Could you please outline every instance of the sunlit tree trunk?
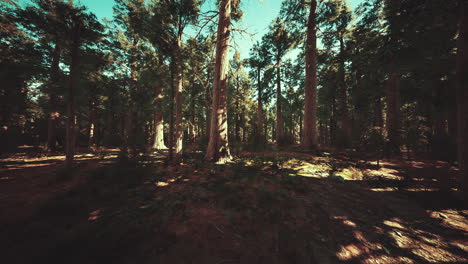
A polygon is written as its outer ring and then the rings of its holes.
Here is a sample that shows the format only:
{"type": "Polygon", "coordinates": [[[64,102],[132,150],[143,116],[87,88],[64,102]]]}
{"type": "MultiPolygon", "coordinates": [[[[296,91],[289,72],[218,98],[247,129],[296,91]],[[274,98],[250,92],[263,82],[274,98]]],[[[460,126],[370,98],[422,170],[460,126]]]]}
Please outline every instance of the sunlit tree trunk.
{"type": "Polygon", "coordinates": [[[161,87],[159,83],[155,85],[155,101],[154,124],[154,135],[153,146],[152,148],[156,150],[162,150],[167,149],[164,142],[164,123],[162,111],[162,102],[163,96],[161,87]]]}
{"type": "Polygon", "coordinates": [[[60,76],[60,72],[59,65],[61,53],[61,49],[60,44],[56,43],[53,54],[52,62],[50,70],[50,109],[48,123],[48,135],[47,142],[49,150],[54,150],[56,145],[57,137],[57,133],[58,119],[60,115],[59,110],[58,112],[59,106],[59,99],[56,93],[57,93],[56,88],[57,88],[60,76]]]}
{"type": "Polygon", "coordinates": [[[316,122],[317,104],[317,60],[316,37],[316,7],[317,3],[316,0],[312,0],[310,4],[310,11],[307,26],[306,55],[305,59],[306,63],[305,91],[304,112],[304,119],[302,145],[303,148],[309,150],[315,149],[318,147],[317,138],[317,126],[316,122]]]}
{"type": "Polygon", "coordinates": [[[218,25],[215,63],[212,105],[211,128],[209,142],[205,159],[216,162],[225,162],[231,159],[228,141],[227,108],[227,76],[229,64],[229,42],[230,34],[231,12],[231,0],[221,0],[218,25]]]}
{"type": "Polygon", "coordinates": [[[176,110],[175,121],[175,144],[174,149],[176,155],[180,155],[182,152],[183,135],[182,124],[182,108],[183,104],[182,91],[183,82],[182,69],[183,65],[182,54],[182,37],[180,34],[177,39],[176,55],[176,73],[175,106],[176,110]]]}
{"type": "Polygon", "coordinates": [[[458,119],[458,152],[459,172],[463,183],[462,190],[465,200],[468,201],[468,102],[468,26],[468,1],[459,1],[460,7],[460,14],[457,47],[456,67],[458,83],[457,84],[457,91],[456,95],[457,97],[458,119]]]}
{"type": "Polygon", "coordinates": [[[276,91],[277,100],[276,105],[276,143],[278,144],[282,144],[284,140],[283,131],[282,109],[282,101],[281,86],[280,65],[280,60],[279,55],[277,59],[276,72],[276,84],[277,88],[276,91]]]}
{"type": "Polygon", "coordinates": [[[95,143],[96,121],[97,117],[96,108],[96,104],[94,100],[91,100],[90,105],[89,121],[88,126],[88,147],[91,148],[95,143]]]}

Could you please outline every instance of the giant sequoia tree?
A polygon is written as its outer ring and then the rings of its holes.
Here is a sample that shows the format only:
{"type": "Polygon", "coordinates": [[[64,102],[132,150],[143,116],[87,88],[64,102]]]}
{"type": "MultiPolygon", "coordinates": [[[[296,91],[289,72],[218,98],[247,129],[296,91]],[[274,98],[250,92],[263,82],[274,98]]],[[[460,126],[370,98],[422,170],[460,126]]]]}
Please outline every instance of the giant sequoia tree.
{"type": "Polygon", "coordinates": [[[317,31],[316,14],[317,5],[316,0],[312,0],[310,3],[308,20],[307,21],[307,35],[305,47],[305,64],[306,62],[305,71],[306,71],[305,78],[305,93],[303,126],[302,145],[305,149],[314,149],[318,147],[317,136],[317,122],[316,118],[317,114],[317,44],[316,35],[317,31]]]}
{"type": "Polygon", "coordinates": [[[206,157],[208,160],[222,163],[230,160],[231,156],[229,148],[228,139],[227,110],[227,77],[229,62],[229,45],[231,30],[231,12],[233,1],[235,5],[237,0],[221,0],[219,4],[219,12],[218,27],[216,45],[216,53],[214,69],[213,91],[212,102],[212,108],[210,134],[206,157]]]}

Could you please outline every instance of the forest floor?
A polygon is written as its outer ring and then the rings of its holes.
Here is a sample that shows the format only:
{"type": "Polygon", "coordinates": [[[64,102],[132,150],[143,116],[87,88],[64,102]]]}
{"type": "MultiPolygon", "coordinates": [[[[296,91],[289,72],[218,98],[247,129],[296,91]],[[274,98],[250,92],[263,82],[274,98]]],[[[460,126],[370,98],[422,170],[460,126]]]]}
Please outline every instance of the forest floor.
{"type": "Polygon", "coordinates": [[[314,155],[289,149],[250,153],[242,151],[234,162],[226,165],[214,165],[203,161],[203,152],[195,152],[183,155],[183,164],[179,166],[168,165],[163,154],[140,156],[137,161],[129,162],[118,157],[118,150],[107,149],[93,153],[79,153],[73,173],[65,173],[62,167],[64,157],[58,154],[42,155],[23,147],[19,152],[0,158],[0,260],[5,263],[280,263],[468,263],[468,208],[455,198],[456,188],[445,192],[439,191],[440,181],[456,175],[456,170],[444,163],[419,160],[384,159],[378,167],[375,160],[361,160],[358,155],[351,153],[322,153],[314,155]]]}

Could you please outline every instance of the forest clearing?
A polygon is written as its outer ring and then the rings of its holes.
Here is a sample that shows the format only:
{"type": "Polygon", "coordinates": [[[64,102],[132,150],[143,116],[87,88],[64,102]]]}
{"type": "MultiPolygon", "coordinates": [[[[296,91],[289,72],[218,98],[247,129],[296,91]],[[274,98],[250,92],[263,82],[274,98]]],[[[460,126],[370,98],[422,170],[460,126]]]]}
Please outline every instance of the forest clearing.
{"type": "Polygon", "coordinates": [[[167,0],[0,0],[0,241],[1,263],[205,263],[209,264],[246,263],[360,263],[468,263],[468,0],[167,0]]]}

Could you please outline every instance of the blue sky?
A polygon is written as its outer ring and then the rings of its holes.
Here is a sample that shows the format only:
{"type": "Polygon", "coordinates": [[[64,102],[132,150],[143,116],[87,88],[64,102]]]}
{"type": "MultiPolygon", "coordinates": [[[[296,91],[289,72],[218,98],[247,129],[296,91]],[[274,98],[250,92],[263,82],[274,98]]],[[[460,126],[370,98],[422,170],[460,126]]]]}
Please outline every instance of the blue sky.
{"type": "MultiPolygon", "coordinates": [[[[271,22],[279,13],[282,0],[242,0],[241,7],[244,13],[244,15],[239,25],[239,27],[254,35],[251,36],[235,34],[233,43],[236,49],[240,51],[242,59],[243,58],[247,57],[250,49],[254,42],[260,39],[267,30],[271,22]]],[[[112,18],[113,14],[113,10],[114,0],[74,0],[77,2],[87,6],[89,10],[97,15],[100,19],[107,18],[112,18]]],[[[215,8],[215,0],[206,0],[206,3],[203,9],[208,10],[215,8]]],[[[347,0],[348,3],[352,10],[364,0],[347,0]]],[[[30,2],[27,0],[20,1],[24,3],[30,2]]]]}

